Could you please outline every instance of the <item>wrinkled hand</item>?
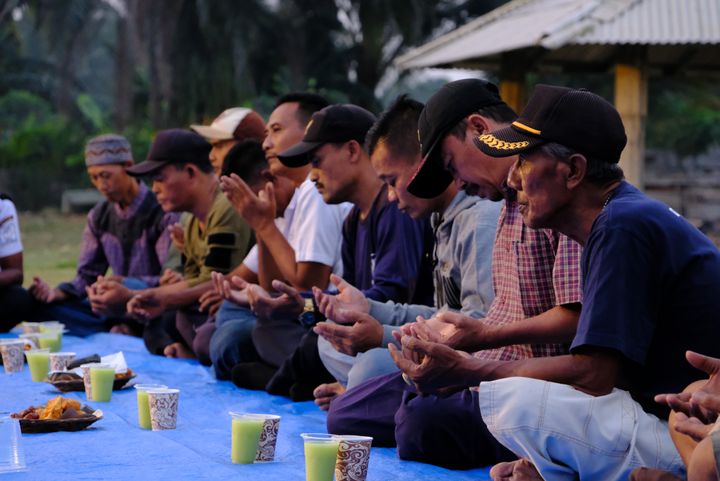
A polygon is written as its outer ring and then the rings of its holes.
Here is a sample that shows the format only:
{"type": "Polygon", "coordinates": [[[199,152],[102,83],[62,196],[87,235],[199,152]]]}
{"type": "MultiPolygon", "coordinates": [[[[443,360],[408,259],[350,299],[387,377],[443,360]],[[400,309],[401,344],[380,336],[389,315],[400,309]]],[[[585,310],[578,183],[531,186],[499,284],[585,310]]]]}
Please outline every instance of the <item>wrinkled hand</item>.
{"type": "Polygon", "coordinates": [[[166,309],[166,302],[162,297],[157,295],[153,289],[147,289],[134,295],[127,304],[127,313],[131,316],[143,320],[148,320],[160,316],[166,309]]]}
{"type": "Polygon", "coordinates": [[[184,247],[184,229],[182,223],[174,223],[167,227],[172,242],[175,247],[180,251],[182,251],[184,247]]]}
{"type": "Polygon", "coordinates": [[[691,418],[696,418],[704,424],[714,423],[720,413],[720,403],[718,399],[720,395],[720,359],[714,358],[690,351],[686,351],[686,358],[691,365],[709,375],[708,380],[697,390],[693,393],[661,394],[655,396],[655,401],[661,404],[666,404],[674,411],[682,413],[691,418]]]}
{"type": "Polygon", "coordinates": [[[96,314],[109,317],[123,317],[126,311],[126,304],[130,300],[134,293],[129,289],[115,279],[102,276],[98,276],[97,282],[85,288],[92,311],[96,314]]]}
{"type": "Polygon", "coordinates": [[[413,382],[419,393],[430,394],[463,385],[462,376],[460,370],[463,361],[471,356],[464,352],[455,350],[445,345],[424,340],[411,336],[401,336],[402,351],[392,344],[388,346],[391,355],[396,364],[404,374],[406,378],[413,382]],[[423,360],[418,363],[405,356],[402,352],[410,352],[419,354],[423,360]]]}
{"type": "Polygon", "coordinates": [[[232,276],[228,282],[224,275],[218,272],[211,272],[211,278],[215,291],[221,294],[223,298],[241,306],[249,307],[249,301],[247,293],[247,287],[250,285],[245,280],[238,276],[232,276]]]}
{"type": "Polygon", "coordinates": [[[248,292],[248,296],[251,309],[259,318],[273,320],[297,318],[302,312],[304,308],[305,301],[296,289],[278,280],[273,280],[272,287],[282,294],[277,297],[273,297],[258,285],[253,284],[249,286],[248,292]]]}
{"type": "Polygon", "coordinates": [[[229,176],[222,176],[220,179],[221,188],[233,206],[248,224],[260,235],[263,229],[274,223],[276,212],[276,203],[273,184],[269,182],[256,195],[240,177],[233,173],[229,176]]]}
{"type": "Polygon", "coordinates": [[[215,315],[219,309],[224,299],[223,295],[219,292],[217,292],[214,288],[207,291],[200,296],[198,300],[199,304],[198,311],[207,313],[209,315],[215,315]]]}
{"type": "Polygon", "coordinates": [[[183,281],[183,275],[177,271],[167,268],[163,272],[159,280],[159,284],[161,286],[174,284],[183,281]]]}
{"type": "Polygon", "coordinates": [[[347,355],[354,356],[360,352],[365,352],[374,348],[381,347],[384,333],[383,327],[378,321],[368,314],[355,311],[347,311],[348,318],[352,318],[356,321],[351,325],[342,325],[329,322],[320,322],[313,327],[314,332],[326,339],[336,350],[347,355]]]}
{"type": "Polygon", "coordinates": [[[28,290],[31,295],[37,300],[43,303],[47,303],[48,304],[57,301],[63,300],[67,297],[65,293],[59,289],[50,287],[45,281],[38,277],[34,277],[31,285],[28,290]]]}
{"type": "Polygon", "coordinates": [[[338,289],[338,294],[331,294],[323,293],[321,289],[313,287],[313,293],[319,310],[326,318],[342,324],[350,324],[356,321],[356,313],[368,313],[370,306],[368,301],[359,289],[353,286],[337,275],[331,273],[330,280],[338,289]]]}

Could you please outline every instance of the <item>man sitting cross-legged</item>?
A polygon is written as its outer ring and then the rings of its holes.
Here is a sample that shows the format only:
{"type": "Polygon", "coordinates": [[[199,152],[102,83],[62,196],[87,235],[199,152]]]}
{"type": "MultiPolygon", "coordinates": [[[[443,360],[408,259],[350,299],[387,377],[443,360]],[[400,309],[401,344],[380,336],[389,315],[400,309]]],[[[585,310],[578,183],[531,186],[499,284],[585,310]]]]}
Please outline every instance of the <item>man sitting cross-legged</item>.
{"type": "MultiPolygon", "coordinates": [[[[315,113],[301,143],[281,153],[278,158],[288,167],[311,164],[310,177],[328,205],[349,202],[354,204],[343,225],[342,252],[344,276],[358,286],[368,298],[383,302],[387,300],[428,304],[432,302],[431,256],[432,252],[432,235],[429,224],[423,221],[416,221],[398,209],[397,204],[388,198],[388,188],[378,177],[363,144],[368,131],[376,119],[370,112],[353,105],[340,104],[329,106],[315,113]]],[[[318,355],[318,338],[315,332],[308,330],[300,341],[292,356],[284,361],[281,368],[266,386],[267,392],[289,396],[294,400],[313,399],[313,390],[320,384],[335,379],[324,367],[318,355]]],[[[315,312],[302,313],[307,303],[312,312],[312,299],[305,301],[291,286],[283,285],[284,296],[274,299],[258,296],[253,305],[257,310],[262,302],[269,304],[287,301],[284,311],[300,317],[314,323],[315,312]]],[[[354,357],[340,354],[341,359],[335,359],[347,376],[347,364],[354,362],[354,357]]],[[[388,356],[386,365],[394,366],[388,356]]],[[[278,328],[284,328],[279,321],[278,328]]]]}
{"type": "Polygon", "coordinates": [[[142,326],[125,317],[125,304],[129,298],[130,290],[157,286],[171,244],[168,227],[178,221],[178,214],[163,211],[154,194],[146,185],[129,175],[128,170],[134,163],[130,144],[123,136],[107,134],[89,139],[85,149],[85,161],[88,174],[93,185],[105,198],[89,212],[81,243],[76,277],[53,288],[40,278],[35,277],[29,291],[37,302],[33,317],[37,320],[62,319],[72,335],[86,335],[111,329],[129,333],[142,333],[142,326]],[[106,288],[106,281],[120,285],[125,296],[116,296],[106,288]]]}
{"type": "MultiPolygon", "coordinates": [[[[482,80],[466,79],[447,84],[430,99],[419,118],[418,124],[424,160],[407,187],[410,192],[424,196],[435,195],[453,181],[453,174],[464,183],[465,189],[495,201],[502,206],[492,252],[492,275],[495,297],[485,316],[479,319],[452,312],[442,312],[430,319],[403,327],[404,333],[421,332],[435,340],[465,351],[463,357],[488,360],[529,358],[562,354],[567,351],[563,342],[571,340],[577,322],[580,298],[579,245],[554,231],[530,229],[523,222],[512,189],[507,188],[506,181],[513,159],[494,159],[479,151],[472,140],[478,134],[510,123],[516,116],[502,101],[495,86],[482,80]]],[[[422,396],[397,373],[370,380],[331,402],[327,427],[332,433],[367,432],[388,445],[397,444],[399,457],[454,468],[475,468],[513,456],[494,440],[482,419],[476,416],[477,393],[461,385],[439,395],[422,396]],[[362,419],[368,411],[373,414],[371,423],[362,419]],[[374,407],[378,399],[383,400],[383,410],[374,407]]],[[[470,245],[469,250],[482,248],[470,245]]]]}
{"type": "MultiPolygon", "coordinates": [[[[422,392],[431,392],[454,385],[480,385],[474,417],[482,418],[496,440],[536,468],[535,479],[571,480],[580,479],[626,480],[634,466],[646,466],[684,476],[684,467],[663,420],[669,412],[653,401],[655,394],[680,391],[698,376],[695,370],[683,360],[686,349],[718,357],[720,325],[715,319],[720,306],[720,252],[707,237],[667,206],[649,198],[624,180],[618,161],[627,140],[620,116],[611,103],[589,91],[538,84],[521,117],[508,128],[483,133],[474,139],[485,154],[501,159],[518,154],[507,181],[516,191],[524,223],[533,228],[554,228],[583,244],[583,306],[569,355],[508,361],[495,361],[467,357],[445,345],[408,335],[402,338],[403,353],[392,348],[397,363],[422,392]],[[421,362],[412,361],[412,355],[422,355],[421,362]]],[[[514,472],[516,464],[502,464],[490,472],[495,479],[534,479],[514,472]]]]}

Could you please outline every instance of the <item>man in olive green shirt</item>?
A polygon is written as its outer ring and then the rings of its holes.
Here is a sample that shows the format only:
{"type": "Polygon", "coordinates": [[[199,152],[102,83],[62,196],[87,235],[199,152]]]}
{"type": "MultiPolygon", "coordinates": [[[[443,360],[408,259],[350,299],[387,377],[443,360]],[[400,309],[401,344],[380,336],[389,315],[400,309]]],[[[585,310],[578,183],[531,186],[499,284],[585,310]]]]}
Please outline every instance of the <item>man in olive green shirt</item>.
{"type": "Polygon", "coordinates": [[[196,332],[208,315],[197,311],[197,299],[210,288],[211,271],[227,273],[242,262],[252,244],[252,232],[221,191],[208,157],[211,147],[201,136],[188,130],[172,129],[159,132],[152,146],[147,160],[128,169],[128,174],[152,178],[152,189],[165,212],[189,212],[191,216],[185,226],[182,256],[183,262],[183,279],[178,282],[132,293],[127,308],[129,315],[149,321],[144,335],[147,348],[153,353],[174,357],[199,357],[201,361],[207,361],[205,353],[193,352],[192,347],[196,332]]]}

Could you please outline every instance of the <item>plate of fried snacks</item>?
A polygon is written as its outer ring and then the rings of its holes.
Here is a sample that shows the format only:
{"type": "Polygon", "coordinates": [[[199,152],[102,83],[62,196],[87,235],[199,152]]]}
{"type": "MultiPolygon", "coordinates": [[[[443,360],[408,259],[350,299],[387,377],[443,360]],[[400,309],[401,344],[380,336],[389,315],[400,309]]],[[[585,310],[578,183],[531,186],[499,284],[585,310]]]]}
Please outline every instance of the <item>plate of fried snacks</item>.
{"type": "MultiPolygon", "coordinates": [[[[47,382],[51,384],[62,392],[84,391],[84,384],[82,376],[70,371],[53,371],[48,375],[47,382]]],[[[125,387],[128,382],[136,376],[132,370],[128,369],[125,373],[116,373],[113,385],[113,390],[119,390],[125,387]]]]}
{"type": "Polygon", "coordinates": [[[45,406],[35,407],[31,406],[21,412],[12,414],[11,417],[19,419],[22,433],[45,433],[61,431],[78,431],[86,428],[103,417],[102,411],[93,409],[87,406],[82,406],[79,401],[59,396],[50,400],[45,406]]]}

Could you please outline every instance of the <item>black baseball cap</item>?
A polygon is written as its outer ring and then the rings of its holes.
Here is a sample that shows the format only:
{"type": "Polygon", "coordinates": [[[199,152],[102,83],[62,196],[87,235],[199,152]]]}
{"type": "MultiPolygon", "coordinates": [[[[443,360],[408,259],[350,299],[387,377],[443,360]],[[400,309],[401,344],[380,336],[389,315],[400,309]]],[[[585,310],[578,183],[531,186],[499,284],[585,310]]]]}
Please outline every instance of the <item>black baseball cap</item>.
{"type": "Polygon", "coordinates": [[[421,145],[422,162],[408,185],[408,191],[415,196],[423,198],[435,198],[444,192],[453,179],[452,175],[444,168],[440,154],[440,144],[450,130],[456,126],[459,122],[471,114],[487,107],[504,104],[500,97],[498,89],[493,83],[479,79],[462,79],[445,85],[429,99],[421,113],[418,122],[418,135],[421,145]]]}
{"type": "Polygon", "coordinates": [[[620,115],[613,105],[602,97],[587,90],[539,84],[535,88],[529,101],[517,120],[508,127],[481,135],[473,140],[479,149],[491,157],[507,157],[529,150],[548,142],[555,142],[571,148],[590,158],[611,163],[619,162],[621,153],[628,141],[620,115]]]}
{"type": "Polygon", "coordinates": [[[201,166],[209,165],[209,154],[212,147],[203,137],[193,131],[182,129],[167,129],[158,132],[145,161],[126,169],[129,174],[135,176],[149,175],[168,164],[176,164],[191,163],[201,166]]]}
{"type": "Polygon", "coordinates": [[[376,122],[376,117],[370,112],[358,106],[351,104],[335,104],[326,107],[314,113],[306,128],[303,140],[299,143],[278,154],[278,158],[286,167],[300,167],[307,164],[311,161],[311,153],[325,143],[340,143],[355,140],[363,145],[365,137],[370,128],[376,122]]]}

